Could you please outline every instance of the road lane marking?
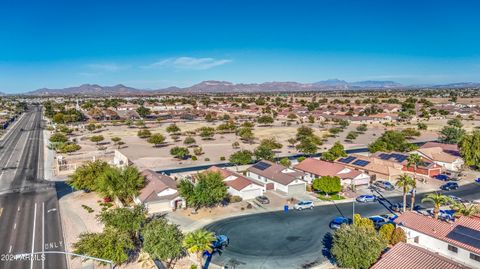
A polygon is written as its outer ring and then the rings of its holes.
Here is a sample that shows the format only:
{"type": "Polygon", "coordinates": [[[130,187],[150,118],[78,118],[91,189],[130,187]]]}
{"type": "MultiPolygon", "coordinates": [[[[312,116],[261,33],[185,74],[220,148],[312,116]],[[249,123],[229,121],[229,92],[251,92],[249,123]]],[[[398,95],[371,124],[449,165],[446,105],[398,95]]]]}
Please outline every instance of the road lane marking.
{"type": "Polygon", "coordinates": [[[53,209],[50,209],[46,212],[48,213],[53,212],[57,210],[56,208],[51,208],[53,209]]]}
{"type": "Polygon", "coordinates": [[[1,217],[3,212],[3,208],[0,208],[0,217],[1,217]]]}
{"type": "Polygon", "coordinates": [[[11,244],[9,248],[9,253],[13,252],[12,251],[13,246],[11,244]]]}
{"type": "MultiPolygon", "coordinates": [[[[34,212],[33,229],[32,246],[31,254],[33,258],[33,256],[35,243],[35,236],[36,220],[36,215],[37,207],[37,203],[35,203],[34,212]]],[[[31,259],[31,262],[30,269],[33,269],[33,259],[31,259]]]]}
{"type": "MultiPolygon", "coordinates": [[[[44,242],[45,226],[45,205],[43,201],[42,204],[42,257],[44,254],[44,242]]],[[[44,269],[44,259],[42,259],[42,269],[44,269]]]]}
{"type": "Polygon", "coordinates": [[[14,225],[13,229],[15,230],[16,229],[16,225],[18,224],[14,223],[14,225]]]}
{"type": "Polygon", "coordinates": [[[18,213],[20,210],[20,205],[17,210],[18,213]]]}

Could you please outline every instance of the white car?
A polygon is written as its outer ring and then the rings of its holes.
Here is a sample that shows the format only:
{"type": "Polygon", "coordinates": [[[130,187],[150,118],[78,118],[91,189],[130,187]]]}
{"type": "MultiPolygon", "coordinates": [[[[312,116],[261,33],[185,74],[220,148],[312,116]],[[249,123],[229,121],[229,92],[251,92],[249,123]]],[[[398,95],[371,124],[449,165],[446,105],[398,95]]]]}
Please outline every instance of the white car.
{"type": "Polygon", "coordinates": [[[309,209],[313,209],[314,205],[312,201],[302,201],[298,202],[298,203],[294,205],[294,209],[298,210],[309,209]]]}

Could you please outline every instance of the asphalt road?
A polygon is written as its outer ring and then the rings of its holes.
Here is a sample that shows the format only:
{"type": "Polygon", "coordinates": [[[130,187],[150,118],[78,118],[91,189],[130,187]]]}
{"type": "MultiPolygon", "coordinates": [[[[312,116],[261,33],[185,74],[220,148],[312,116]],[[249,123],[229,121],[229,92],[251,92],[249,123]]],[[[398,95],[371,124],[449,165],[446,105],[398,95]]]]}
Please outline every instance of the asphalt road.
{"type": "MultiPolygon", "coordinates": [[[[353,211],[352,202],[319,206],[311,210],[285,212],[281,211],[264,213],[238,217],[223,220],[210,224],[206,228],[219,234],[226,234],[230,240],[230,244],[221,255],[215,254],[212,261],[216,265],[227,265],[231,268],[309,268],[326,260],[322,252],[324,247],[323,240],[326,234],[330,232],[329,223],[332,219],[338,216],[352,217],[353,211]]],[[[365,216],[370,216],[391,213],[385,208],[390,203],[402,202],[402,196],[388,197],[385,206],[379,203],[360,204],[355,202],[355,212],[365,216]]],[[[470,184],[447,193],[470,200],[480,199],[480,184],[470,184]]],[[[424,194],[417,194],[416,202],[421,200],[424,194]]],[[[427,208],[432,207],[431,203],[422,205],[427,208]]]]}
{"type": "Polygon", "coordinates": [[[33,253],[46,251],[63,251],[63,238],[58,207],[57,194],[54,185],[43,180],[43,135],[41,127],[42,113],[40,107],[32,106],[17,122],[0,143],[0,238],[0,269],[6,268],[19,269],[28,268],[32,269],[57,268],[66,268],[65,256],[57,254],[18,255],[18,254],[33,253]]]}

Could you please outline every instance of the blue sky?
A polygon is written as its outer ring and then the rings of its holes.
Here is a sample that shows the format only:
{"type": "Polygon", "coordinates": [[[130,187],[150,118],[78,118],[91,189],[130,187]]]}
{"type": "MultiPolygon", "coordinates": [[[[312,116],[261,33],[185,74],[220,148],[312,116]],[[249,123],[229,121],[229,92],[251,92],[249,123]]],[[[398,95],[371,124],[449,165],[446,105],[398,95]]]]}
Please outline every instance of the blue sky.
{"type": "Polygon", "coordinates": [[[0,9],[0,92],[21,92],[44,87],[55,88],[91,83],[106,85],[122,84],[142,88],[160,88],[174,85],[188,86],[203,80],[225,80],[235,82],[291,81],[312,82],[332,78],[344,79],[349,81],[368,80],[392,80],[407,84],[440,83],[464,81],[480,81],[480,21],[478,17],[480,1],[418,1],[368,0],[264,1],[258,0],[178,1],[67,0],[59,1],[44,0],[40,1],[7,0],[2,2],[0,9]]]}

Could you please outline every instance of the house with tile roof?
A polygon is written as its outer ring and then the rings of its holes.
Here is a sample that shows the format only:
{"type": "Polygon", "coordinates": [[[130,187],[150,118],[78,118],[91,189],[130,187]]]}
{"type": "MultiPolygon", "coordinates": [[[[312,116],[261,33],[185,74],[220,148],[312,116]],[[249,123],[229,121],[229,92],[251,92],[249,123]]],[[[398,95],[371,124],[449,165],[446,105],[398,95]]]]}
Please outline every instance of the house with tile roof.
{"type": "Polygon", "coordinates": [[[408,243],[418,246],[439,254],[460,263],[473,268],[480,268],[480,216],[470,217],[461,216],[453,222],[448,222],[440,220],[414,212],[408,211],[398,216],[394,222],[405,231],[408,243]]]}
{"type": "Polygon", "coordinates": [[[391,269],[395,268],[412,269],[440,269],[438,268],[447,269],[470,269],[471,267],[461,264],[436,253],[412,244],[400,242],[391,248],[381,256],[381,257],[375,264],[370,267],[370,269],[391,269]]]}
{"type": "Polygon", "coordinates": [[[408,160],[409,155],[408,153],[392,152],[387,153],[383,152],[377,152],[370,156],[384,161],[389,161],[397,163],[403,166],[402,170],[426,176],[431,177],[441,174],[442,170],[441,166],[437,164],[432,160],[421,155],[421,163],[417,165],[416,169],[415,171],[415,167],[408,165],[408,160]]]}
{"type": "Polygon", "coordinates": [[[185,200],[180,195],[177,188],[177,184],[175,180],[168,176],[154,172],[154,171],[148,169],[141,172],[145,179],[145,186],[140,190],[140,194],[133,199],[136,204],[143,204],[147,208],[149,213],[152,214],[166,212],[174,210],[178,208],[182,208],[186,206],[185,200]]]}
{"type": "Polygon", "coordinates": [[[356,170],[361,171],[367,174],[374,180],[383,180],[392,181],[396,179],[399,175],[403,174],[403,165],[389,160],[383,160],[369,156],[366,156],[358,154],[350,154],[349,156],[335,160],[335,163],[339,163],[348,167],[356,170]]]}
{"type": "Polygon", "coordinates": [[[247,177],[248,177],[264,185],[266,190],[273,190],[281,192],[288,195],[302,194],[306,192],[306,186],[305,173],[295,170],[289,168],[282,165],[271,162],[269,161],[263,160],[253,165],[247,169],[247,177]]]}
{"type": "Polygon", "coordinates": [[[219,172],[222,177],[224,182],[228,188],[228,193],[233,196],[239,196],[244,200],[253,199],[264,194],[265,188],[264,186],[249,179],[239,174],[232,171],[214,166],[213,166],[205,170],[211,172],[219,172]]]}
{"type": "Polygon", "coordinates": [[[429,142],[424,145],[418,149],[413,152],[418,154],[424,158],[428,159],[440,166],[445,170],[457,172],[461,170],[464,164],[464,160],[460,156],[458,148],[456,145],[451,145],[433,142],[429,142]]]}
{"type": "Polygon", "coordinates": [[[323,176],[338,176],[341,180],[341,184],[345,186],[356,185],[364,185],[370,183],[370,177],[367,173],[351,168],[345,166],[339,163],[330,162],[316,159],[312,158],[307,158],[295,166],[294,169],[299,170],[305,173],[305,180],[310,184],[312,183],[313,179],[322,177],[323,176]]]}

